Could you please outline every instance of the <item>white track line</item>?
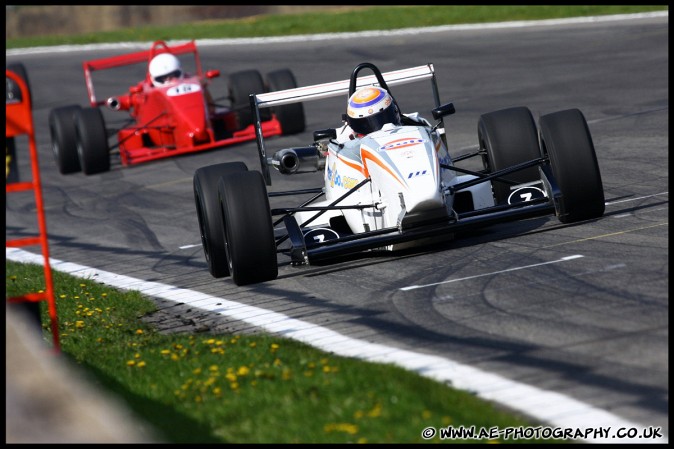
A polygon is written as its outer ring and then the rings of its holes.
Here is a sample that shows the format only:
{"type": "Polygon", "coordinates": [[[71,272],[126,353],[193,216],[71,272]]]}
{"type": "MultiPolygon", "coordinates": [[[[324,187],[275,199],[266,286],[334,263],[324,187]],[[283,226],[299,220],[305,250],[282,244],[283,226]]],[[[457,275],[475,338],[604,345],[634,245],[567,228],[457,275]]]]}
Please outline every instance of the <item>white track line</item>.
{"type": "Polygon", "coordinates": [[[485,276],[489,276],[502,273],[520,270],[539,266],[562,262],[584,257],[583,255],[575,255],[571,256],[567,256],[557,260],[513,268],[477,275],[467,277],[448,280],[429,284],[419,285],[415,285],[399,288],[400,291],[405,291],[417,289],[444,284],[472,279],[485,276]]]}
{"type": "MultiPolygon", "coordinates": [[[[505,405],[547,423],[552,427],[588,430],[611,427],[610,435],[622,428],[644,429],[643,425],[628,421],[613,414],[564,395],[513,381],[442,357],[423,354],[351,338],[317,325],[291,318],[283,314],[194,291],[154,282],[149,282],[72,263],[50,259],[50,264],[54,270],[89,279],[123,290],[136,290],[146,295],[186,304],[248,323],[272,333],[303,342],[325,351],[348,357],[353,357],[372,362],[395,364],[429,378],[446,383],[458,389],[474,392],[478,397],[505,405]]],[[[6,259],[24,263],[43,264],[44,257],[15,248],[6,248],[6,259]]],[[[594,443],[633,443],[638,441],[648,443],[668,443],[668,436],[658,439],[634,439],[588,438],[583,441],[594,443]]]]}

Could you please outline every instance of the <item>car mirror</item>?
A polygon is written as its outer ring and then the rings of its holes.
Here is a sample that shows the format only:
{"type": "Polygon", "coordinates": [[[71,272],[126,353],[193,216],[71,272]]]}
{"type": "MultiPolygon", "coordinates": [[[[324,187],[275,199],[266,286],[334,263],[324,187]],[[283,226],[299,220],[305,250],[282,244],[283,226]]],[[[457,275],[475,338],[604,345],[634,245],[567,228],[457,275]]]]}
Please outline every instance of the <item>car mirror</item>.
{"type": "Polygon", "coordinates": [[[447,104],[440,106],[436,108],[431,111],[434,118],[434,119],[438,120],[441,118],[455,113],[456,111],[454,106],[453,103],[447,103],[447,104]]]}
{"type": "Polygon", "coordinates": [[[314,141],[317,141],[327,139],[336,139],[337,135],[336,129],[332,128],[328,128],[330,129],[315,130],[313,134],[314,141]]]}

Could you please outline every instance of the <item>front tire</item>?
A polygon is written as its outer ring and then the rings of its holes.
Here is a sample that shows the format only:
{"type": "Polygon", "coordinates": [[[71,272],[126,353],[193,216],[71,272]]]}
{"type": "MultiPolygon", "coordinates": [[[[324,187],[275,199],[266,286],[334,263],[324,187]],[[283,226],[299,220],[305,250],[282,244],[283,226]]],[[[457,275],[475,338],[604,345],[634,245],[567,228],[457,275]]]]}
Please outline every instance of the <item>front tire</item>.
{"type": "Polygon", "coordinates": [[[272,220],[264,178],[260,172],[255,171],[233,173],[221,177],[218,183],[218,195],[220,203],[225,231],[225,246],[229,263],[229,267],[233,280],[239,286],[276,279],[278,272],[276,249],[272,220]]]}
{"type": "Polygon", "coordinates": [[[196,170],[193,179],[193,187],[199,227],[203,250],[210,274],[215,278],[230,276],[229,265],[224,245],[224,228],[218,195],[218,182],[221,177],[231,173],[248,171],[247,166],[242,162],[235,162],[211,165],[196,170]]]}
{"type": "Polygon", "coordinates": [[[562,194],[562,198],[557,212],[559,220],[563,223],[569,223],[601,217],[605,210],[605,200],[601,176],[591,135],[586,121],[581,111],[577,109],[570,109],[542,116],[539,121],[540,129],[540,136],[543,153],[549,157],[551,168],[562,194]]]}
{"type": "MultiPolygon", "coordinates": [[[[302,103],[293,103],[272,108],[272,111],[281,125],[282,134],[286,135],[299,133],[305,131],[305,116],[302,103]]],[[[297,84],[293,73],[288,69],[280,69],[267,74],[266,80],[268,89],[271,92],[296,88],[297,84]]]]}
{"type": "MultiPolygon", "coordinates": [[[[536,125],[530,110],[525,107],[515,107],[488,113],[481,115],[478,124],[478,137],[480,149],[483,153],[483,164],[487,173],[491,173],[528,161],[540,158],[541,156],[536,125]]],[[[516,184],[521,184],[540,180],[540,175],[537,167],[531,167],[503,177],[503,178],[516,184]]],[[[497,204],[506,203],[511,191],[510,184],[495,180],[492,182],[494,195],[497,204]]]]}
{"type": "Polygon", "coordinates": [[[78,104],[52,109],[49,116],[49,125],[52,144],[52,148],[55,160],[60,173],[64,175],[81,171],[80,163],[77,151],[77,135],[75,121],[75,115],[81,108],[78,104]]]}
{"type": "Polygon", "coordinates": [[[102,114],[99,108],[89,107],[78,111],[75,116],[75,122],[77,134],[77,151],[81,167],[84,174],[91,175],[109,171],[110,169],[110,155],[107,132],[102,114]]]}

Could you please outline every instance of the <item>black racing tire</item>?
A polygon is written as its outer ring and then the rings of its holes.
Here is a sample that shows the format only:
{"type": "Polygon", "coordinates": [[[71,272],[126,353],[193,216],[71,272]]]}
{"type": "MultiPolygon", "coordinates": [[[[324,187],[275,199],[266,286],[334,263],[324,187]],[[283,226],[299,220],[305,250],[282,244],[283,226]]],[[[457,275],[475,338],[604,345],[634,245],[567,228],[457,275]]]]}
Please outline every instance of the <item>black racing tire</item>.
{"type": "Polygon", "coordinates": [[[542,116],[539,120],[541,145],[543,154],[548,156],[553,174],[562,194],[561,204],[558,211],[558,218],[563,223],[569,223],[601,217],[605,210],[605,199],[602,180],[592,138],[585,117],[579,109],[569,109],[542,116]]]}
{"type": "Polygon", "coordinates": [[[228,173],[249,171],[244,162],[233,162],[217,164],[196,169],[193,179],[193,188],[202,245],[210,274],[216,278],[229,276],[229,265],[224,245],[224,229],[221,210],[217,192],[219,179],[228,173]]]}
{"type": "MultiPolygon", "coordinates": [[[[302,103],[292,103],[294,104],[283,105],[272,108],[272,111],[281,125],[282,134],[286,135],[299,133],[305,131],[305,116],[302,103]]],[[[288,69],[281,69],[267,73],[266,82],[267,87],[270,92],[296,88],[297,86],[296,80],[292,72],[288,69]]]]}
{"type": "MultiPolygon", "coordinates": [[[[530,110],[526,107],[513,107],[484,114],[480,116],[478,123],[478,139],[484,167],[486,172],[490,173],[541,157],[541,153],[536,125],[530,110]]],[[[532,167],[502,177],[517,184],[521,184],[540,180],[540,174],[537,167],[532,167]]],[[[511,192],[510,184],[495,180],[492,181],[494,196],[497,204],[505,204],[511,192]]]]}
{"type": "MultiPolygon", "coordinates": [[[[238,115],[239,129],[243,129],[254,123],[254,116],[250,104],[250,94],[260,94],[265,92],[264,82],[259,71],[253,69],[237,72],[230,74],[228,78],[229,96],[231,103],[231,108],[238,115]]],[[[260,110],[261,120],[266,121],[271,120],[271,111],[267,108],[260,110]]]]}
{"type": "Polygon", "coordinates": [[[53,152],[56,164],[60,173],[64,175],[81,171],[80,163],[77,151],[77,134],[75,122],[75,114],[82,108],[78,105],[71,105],[52,109],[49,116],[49,125],[53,152]]]}
{"type": "Polygon", "coordinates": [[[77,133],[77,151],[82,171],[85,175],[91,175],[109,171],[110,169],[110,154],[107,131],[102,113],[99,108],[93,107],[87,107],[79,110],[75,115],[75,126],[77,133]]]}
{"type": "MultiPolygon", "coordinates": [[[[29,79],[25,67],[22,63],[19,62],[6,65],[6,69],[10,70],[20,77],[25,83],[27,88],[29,97],[32,99],[32,94],[29,79]]],[[[6,100],[16,100],[21,101],[22,98],[21,91],[18,85],[8,78],[6,81],[6,100]]]]}
{"type": "Polygon", "coordinates": [[[218,185],[218,195],[222,212],[225,235],[225,247],[229,264],[229,268],[233,281],[239,286],[276,279],[278,272],[276,249],[272,220],[264,178],[260,172],[256,171],[230,173],[220,178],[218,185]]]}
{"type": "Polygon", "coordinates": [[[14,137],[6,137],[6,183],[16,183],[20,181],[19,165],[17,160],[16,143],[14,137]]]}

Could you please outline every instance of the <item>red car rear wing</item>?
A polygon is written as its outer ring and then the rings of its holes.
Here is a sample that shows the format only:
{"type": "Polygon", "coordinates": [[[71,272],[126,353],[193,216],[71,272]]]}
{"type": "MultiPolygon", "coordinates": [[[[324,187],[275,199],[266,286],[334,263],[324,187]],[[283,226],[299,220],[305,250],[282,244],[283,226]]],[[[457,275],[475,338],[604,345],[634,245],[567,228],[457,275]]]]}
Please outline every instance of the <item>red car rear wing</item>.
{"type": "MultiPolygon", "coordinates": [[[[165,52],[169,52],[175,55],[193,53],[195,58],[196,71],[198,76],[202,77],[202,70],[197,48],[194,41],[172,46],[168,46],[164,41],[155,41],[150,50],[141,51],[83,62],[83,66],[86,85],[91,106],[93,107],[104,104],[106,100],[98,101],[96,99],[91,72],[98,70],[102,70],[145,62],[149,63],[152,58],[157,54],[165,52]]],[[[146,73],[146,82],[151,82],[149,73],[146,73]]]]}

